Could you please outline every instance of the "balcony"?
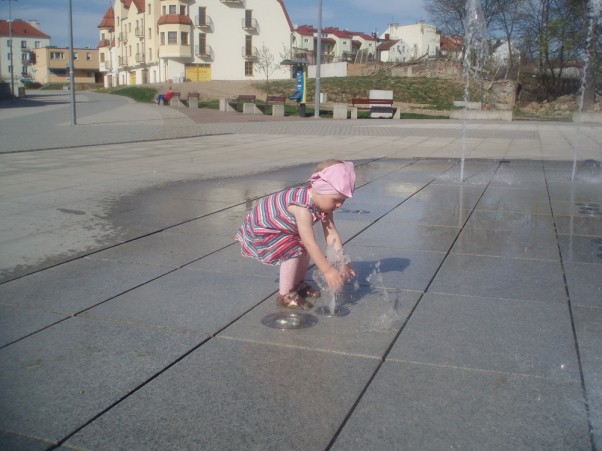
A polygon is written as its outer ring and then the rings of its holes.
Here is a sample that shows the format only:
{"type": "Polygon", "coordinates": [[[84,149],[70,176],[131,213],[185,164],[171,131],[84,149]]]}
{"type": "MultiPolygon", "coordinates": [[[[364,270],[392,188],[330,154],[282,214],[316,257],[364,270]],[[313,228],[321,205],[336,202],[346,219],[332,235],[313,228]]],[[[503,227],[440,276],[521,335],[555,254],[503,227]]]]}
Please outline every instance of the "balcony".
{"type": "Polygon", "coordinates": [[[135,33],[136,37],[143,38],[145,37],[144,29],[140,27],[139,27],[135,29],[135,33]]]}
{"type": "Polygon", "coordinates": [[[100,39],[98,46],[99,48],[106,47],[111,47],[111,41],[108,39],[102,39],[101,41],[100,39]]]}
{"type": "Polygon", "coordinates": [[[192,58],[192,49],[190,45],[175,45],[161,45],[159,48],[159,58],[192,58]]]}
{"type": "Polygon", "coordinates": [[[127,67],[128,65],[128,58],[126,57],[119,56],[118,59],[118,65],[121,67],[127,67]]]}
{"type": "Polygon", "coordinates": [[[243,6],[243,8],[245,4],[245,0],[219,0],[224,4],[225,4],[229,6],[243,6]]]}
{"type": "Polygon", "coordinates": [[[242,47],[242,57],[248,60],[252,60],[256,58],[258,53],[256,47],[242,47]]]}
{"type": "Polygon", "coordinates": [[[258,23],[256,19],[254,18],[243,18],[242,21],[242,29],[248,32],[257,32],[258,30],[258,23]]]}
{"type": "Polygon", "coordinates": [[[128,34],[124,32],[120,32],[119,34],[119,38],[120,42],[125,44],[126,43],[128,42],[127,35],[128,34]]]}
{"type": "Polygon", "coordinates": [[[214,25],[212,20],[210,16],[195,16],[195,27],[207,31],[213,31],[214,29],[214,25]]]}
{"type": "Polygon", "coordinates": [[[102,62],[99,64],[99,68],[101,72],[108,72],[112,71],[112,63],[110,62],[102,62]]]}
{"type": "Polygon", "coordinates": [[[195,55],[199,58],[205,60],[213,60],[214,58],[214,54],[213,50],[210,46],[206,45],[204,46],[196,45],[195,48],[195,55]]]}
{"type": "Polygon", "coordinates": [[[144,63],[145,61],[145,57],[144,53],[136,53],[135,58],[136,63],[144,63]]]}

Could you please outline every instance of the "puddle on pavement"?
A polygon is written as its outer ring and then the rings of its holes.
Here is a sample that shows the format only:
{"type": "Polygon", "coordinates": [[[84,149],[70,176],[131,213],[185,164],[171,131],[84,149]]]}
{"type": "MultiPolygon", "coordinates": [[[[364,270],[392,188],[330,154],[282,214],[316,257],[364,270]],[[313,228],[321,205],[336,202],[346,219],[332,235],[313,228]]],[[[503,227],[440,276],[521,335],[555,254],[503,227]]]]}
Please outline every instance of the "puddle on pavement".
{"type": "Polygon", "coordinates": [[[262,324],[269,327],[283,330],[298,329],[313,327],[319,320],[313,315],[305,313],[289,312],[276,312],[278,313],[273,313],[266,316],[262,319],[262,324]]]}

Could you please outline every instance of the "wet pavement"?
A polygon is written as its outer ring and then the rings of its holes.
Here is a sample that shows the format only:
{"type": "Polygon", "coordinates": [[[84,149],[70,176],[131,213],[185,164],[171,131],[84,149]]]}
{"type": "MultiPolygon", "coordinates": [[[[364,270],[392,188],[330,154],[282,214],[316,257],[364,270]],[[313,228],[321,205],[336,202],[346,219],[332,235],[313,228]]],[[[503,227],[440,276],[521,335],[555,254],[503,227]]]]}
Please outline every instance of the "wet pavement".
{"type": "MultiPolygon", "coordinates": [[[[590,124],[519,123],[458,123],[451,121],[364,121],[300,120],[241,122],[227,121],[228,114],[196,118],[159,106],[153,133],[160,133],[163,113],[186,125],[183,138],[122,143],[105,141],[103,125],[90,123],[95,132],[68,127],[81,147],[66,146],[37,152],[61,143],[34,136],[19,148],[15,117],[32,123],[37,113],[51,135],[59,127],[44,111],[0,110],[0,126],[13,146],[0,156],[0,405],[0,440],[3,449],[317,449],[600,449],[602,442],[602,177],[599,167],[602,127],[590,124]],[[349,314],[329,317],[310,311],[309,327],[283,330],[262,323],[285,311],[275,305],[278,269],[242,258],[233,237],[245,214],[262,196],[305,180],[316,162],[329,158],[351,159],[357,164],[357,191],[334,217],[357,275],[337,298],[349,314]],[[575,180],[572,176],[574,144],[579,145],[575,180]],[[466,159],[463,166],[458,156],[464,148],[466,159]]],[[[144,136],[147,125],[133,120],[128,102],[122,116],[114,112],[115,138],[128,126],[133,136],[144,136]]],[[[139,115],[151,114],[143,104],[139,115]]]]}

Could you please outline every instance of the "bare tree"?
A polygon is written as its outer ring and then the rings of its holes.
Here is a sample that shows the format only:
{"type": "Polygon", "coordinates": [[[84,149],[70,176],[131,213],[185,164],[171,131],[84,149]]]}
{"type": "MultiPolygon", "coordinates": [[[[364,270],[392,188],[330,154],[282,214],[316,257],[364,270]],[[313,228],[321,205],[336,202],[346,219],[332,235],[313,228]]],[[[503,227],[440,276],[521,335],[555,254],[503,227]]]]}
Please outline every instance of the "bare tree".
{"type": "Polygon", "coordinates": [[[276,62],[274,56],[269,49],[264,44],[257,52],[254,63],[257,68],[258,72],[264,74],[266,81],[266,93],[269,94],[270,92],[270,86],[269,82],[271,77],[275,71],[281,69],[279,62],[276,62]]]}

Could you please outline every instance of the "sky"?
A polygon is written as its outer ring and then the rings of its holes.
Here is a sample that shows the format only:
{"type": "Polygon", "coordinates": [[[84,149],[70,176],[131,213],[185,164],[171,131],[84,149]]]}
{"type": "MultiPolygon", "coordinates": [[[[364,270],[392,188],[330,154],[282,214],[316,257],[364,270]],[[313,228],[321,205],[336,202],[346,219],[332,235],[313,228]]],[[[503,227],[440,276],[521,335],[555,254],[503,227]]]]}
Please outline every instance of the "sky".
{"type": "MultiPolygon", "coordinates": [[[[420,20],[429,20],[423,8],[423,0],[322,0],[322,27],[332,26],[353,31],[360,31],[369,34],[375,31],[380,35],[390,23],[398,23],[402,25],[414,24],[420,20]]],[[[0,18],[9,20],[9,1],[11,6],[13,19],[37,20],[43,32],[51,36],[51,45],[62,47],[69,47],[69,0],[0,0],[0,18]]],[[[107,0],[71,0],[73,23],[73,43],[76,48],[90,47],[96,49],[99,39],[99,33],[97,27],[106,11],[114,2],[107,0]]],[[[288,13],[294,25],[318,25],[318,13],[320,0],[284,0],[288,13]]]]}

